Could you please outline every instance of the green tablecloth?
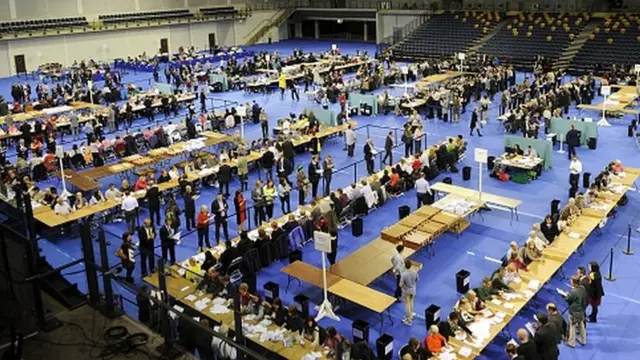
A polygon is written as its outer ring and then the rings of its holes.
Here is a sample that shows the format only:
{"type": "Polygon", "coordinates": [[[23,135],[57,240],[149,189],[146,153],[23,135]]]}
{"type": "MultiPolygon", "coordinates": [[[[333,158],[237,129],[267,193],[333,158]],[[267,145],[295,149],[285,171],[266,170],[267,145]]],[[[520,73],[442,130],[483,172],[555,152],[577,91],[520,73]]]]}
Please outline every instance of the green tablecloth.
{"type": "Polygon", "coordinates": [[[543,165],[546,170],[552,167],[553,155],[553,149],[551,141],[544,140],[520,137],[521,136],[505,135],[504,138],[504,147],[512,147],[518,144],[522,150],[526,150],[530,144],[534,150],[535,149],[537,153],[543,160],[543,165]]]}
{"type": "Polygon", "coordinates": [[[361,103],[367,104],[372,107],[372,115],[378,115],[378,106],[377,99],[375,95],[362,94],[354,92],[349,92],[349,105],[352,109],[352,107],[358,107],[359,109],[361,103]]]}
{"type": "Polygon", "coordinates": [[[227,91],[228,89],[228,77],[226,73],[222,73],[218,74],[219,73],[209,74],[209,80],[211,84],[213,84],[217,82],[221,82],[222,84],[223,91],[227,91]]]}
{"type": "Polygon", "coordinates": [[[318,120],[320,122],[326,125],[327,126],[336,126],[337,124],[337,119],[336,114],[333,110],[329,109],[319,108],[315,108],[312,110],[315,116],[318,120]]]}
{"type": "Polygon", "coordinates": [[[160,93],[169,95],[173,94],[172,87],[172,85],[170,84],[158,83],[155,84],[156,88],[160,91],[160,93]]]}
{"type": "MultiPolygon", "coordinates": [[[[551,125],[550,132],[558,134],[562,134],[562,140],[566,139],[566,134],[570,129],[570,125],[574,125],[576,130],[581,131],[581,144],[586,145],[590,137],[598,138],[598,127],[596,122],[590,122],[576,121],[559,118],[552,118],[551,121],[551,125]]],[[[559,135],[558,141],[560,137],[559,135]]]]}

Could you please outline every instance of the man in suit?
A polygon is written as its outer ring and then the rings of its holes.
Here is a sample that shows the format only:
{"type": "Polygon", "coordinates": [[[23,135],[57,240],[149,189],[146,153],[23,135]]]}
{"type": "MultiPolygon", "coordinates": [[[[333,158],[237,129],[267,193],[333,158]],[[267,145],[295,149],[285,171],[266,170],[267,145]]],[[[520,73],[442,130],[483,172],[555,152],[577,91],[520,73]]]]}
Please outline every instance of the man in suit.
{"type": "Polygon", "coordinates": [[[144,278],[147,274],[147,264],[149,265],[149,269],[152,273],[155,267],[154,244],[155,236],[156,236],[154,227],[152,222],[150,218],[145,218],[142,226],[138,228],[138,236],[140,243],[139,245],[141,257],[141,272],[144,278]]]}
{"type": "Polygon", "coordinates": [[[580,145],[580,131],[576,130],[574,125],[572,124],[569,131],[567,132],[565,141],[567,145],[568,149],[568,158],[570,161],[574,155],[575,157],[576,153],[576,152],[575,148],[580,145]]]}
{"type": "Polygon", "coordinates": [[[385,140],[385,155],[382,161],[383,163],[387,164],[386,160],[389,159],[389,161],[388,165],[393,165],[393,155],[392,151],[394,145],[393,134],[390,130],[385,140]]]}
{"type": "Polygon", "coordinates": [[[160,226],[160,192],[158,187],[155,183],[153,179],[150,179],[149,182],[150,187],[146,190],[146,199],[150,214],[150,218],[153,220],[155,214],[155,216],[157,225],[160,226]]]}
{"type": "Polygon", "coordinates": [[[286,169],[287,175],[291,173],[295,166],[295,149],[293,144],[291,140],[290,139],[286,139],[281,145],[282,149],[282,154],[283,156],[287,161],[288,168],[286,169]]]}
{"type": "Polygon", "coordinates": [[[561,312],[559,312],[555,304],[549,303],[546,307],[547,312],[549,317],[549,322],[553,324],[556,328],[558,337],[557,341],[558,345],[564,338],[566,334],[566,323],[561,312]]]}
{"type": "Polygon", "coordinates": [[[185,188],[185,192],[183,196],[185,209],[185,214],[187,231],[191,231],[191,228],[196,228],[195,217],[195,200],[192,192],[191,185],[186,185],[185,188]]]}
{"type": "Polygon", "coordinates": [[[530,339],[528,331],[524,328],[520,328],[517,332],[517,337],[521,345],[517,347],[517,355],[521,357],[524,360],[539,360],[541,359],[538,353],[536,343],[535,341],[530,339]]]}
{"type": "Polygon", "coordinates": [[[321,169],[317,155],[312,156],[312,160],[308,166],[308,178],[312,185],[312,198],[316,198],[317,194],[318,186],[320,179],[321,169]]]}
{"type": "Polygon", "coordinates": [[[172,226],[172,221],[170,217],[166,217],[165,220],[165,224],[160,228],[159,233],[161,243],[162,253],[162,258],[169,260],[171,264],[175,264],[175,239],[172,237],[175,235],[174,230],[172,226]]]}
{"type": "Polygon", "coordinates": [[[524,356],[520,355],[518,355],[517,351],[518,347],[512,343],[508,343],[505,347],[505,351],[510,360],[526,360],[524,356]]]}
{"type": "Polygon", "coordinates": [[[375,152],[373,144],[371,139],[368,139],[364,147],[364,153],[368,174],[371,175],[374,173],[374,152],[375,152]]]}
{"type": "Polygon", "coordinates": [[[220,228],[222,226],[225,237],[227,241],[229,240],[227,218],[228,205],[221,194],[218,194],[215,200],[211,203],[211,208],[214,214],[215,232],[216,240],[219,245],[220,239],[220,228]]]}
{"type": "Polygon", "coordinates": [[[558,335],[554,324],[550,323],[546,314],[541,313],[536,316],[540,325],[540,326],[536,332],[534,338],[537,350],[541,360],[557,360],[559,357],[559,350],[557,344],[558,335]]]}
{"type": "Polygon", "coordinates": [[[223,187],[224,189],[224,194],[227,198],[230,196],[229,191],[229,184],[231,180],[232,176],[232,170],[227,161],[225,160],[220,166],[218,171],[219,193],[223,195],[223,187]]]}

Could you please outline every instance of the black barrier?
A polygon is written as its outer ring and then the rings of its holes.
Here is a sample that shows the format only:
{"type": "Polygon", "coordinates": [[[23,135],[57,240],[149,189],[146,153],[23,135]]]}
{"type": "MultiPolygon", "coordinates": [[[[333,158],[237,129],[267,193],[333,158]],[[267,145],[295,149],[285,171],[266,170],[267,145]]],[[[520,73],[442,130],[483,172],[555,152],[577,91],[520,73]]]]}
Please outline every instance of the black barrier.
{"type": "Polygon", "coordinates": [[[631,248],[631,233],[632,231],[631,224],[628,225],[627,243],[627,247],[621,252],[626,255],[633,255],[634,253],[632,249],[631,248]]]}
{"type": "Polygon", "coordinates": [[[614,249],[615,248],[611,247],[609,257],[609,268],[608,273],[604,278],[609,281],[615,281],[616,279],[613,274],[613,261],[614,249]]]}

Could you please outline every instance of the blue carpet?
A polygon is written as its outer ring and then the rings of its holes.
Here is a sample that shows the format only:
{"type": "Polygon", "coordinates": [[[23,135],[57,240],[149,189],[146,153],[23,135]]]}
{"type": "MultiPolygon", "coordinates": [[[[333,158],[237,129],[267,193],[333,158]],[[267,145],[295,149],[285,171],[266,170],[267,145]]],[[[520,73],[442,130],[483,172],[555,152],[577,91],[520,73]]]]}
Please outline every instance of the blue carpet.
{"type": "MultiPolygon", "coordinates": [[[[395,337],[396,350],[412,336],[421,340],[425,337],[424,309],[433,303],[441,306],[445,315],[459,297],[455,289],[455,274],[462,268],[471,272],[471,286],[477,286],[484,275],[489,275],[497,266],[494,260],[502,258],[511,240],[523,242],[532,224],[548,213],[551,199],[567,200],[568,163],[566,156],[554,153],[554,167],[542,173],[540,178],[526,185],[500,182],[483,173],[483,191],[522,200],[519,220],[510,222],[510,213],[498,210],[484,213],[484,219],[474,216],[472,225],[459,237],[448,234],[439,237],[434,247],[436,255],[431,259],[422,251],[412,257],[423,264],[416,303],[417,320],[410,328],[401,324],[404,313],[403,304],[397,303],[391,307],[392,327],[387,317],[383,331],[395,337]]],[[[610,249],[614,248],[616,282],[605,282],[605,296],[598,323],[588,327],[588,345],[574,349],[561,346],[561,359],[638,359],[640,355],[637,326],[640,308],[640,263],[635,256],[625,256],[620,253],[625,245],[628,226],[637,228],[638,196],[630,191],[628,206],[619,209],[618,215],[609,222],[601,234],[591,236],[584,247],[585,256],[573,255],[563,268],[567,274],[593,260],[603,263],[604,270],[610,249]]],[[[612,127],[599,129],[598,149],[593,151],[581,146],[578,151],[586,172],[597,173],[611,160],[619,158],[628,166],[640,166],[640,157],[633,139],[626,137],[626,127],[632,118],[612,119],[612,127]]],[[[365,232],[361,237],[352,237],[350,227],[339,232],[338,259],[344,257],[378,236],[383,228],[397,222],[397,208],[405,204],[415,210],[415,192],[409,190],[403,197],[391,200],[382,208],[364,218],[365,232]]],[[[490,155],[502,154],[503,134],[493,119],[483,130],[484,137],[467,137],[470,111],[463,115],[460,124],[441,123],[436,120],[425,121],[429,145],[448,136],[463,134],[469,141],[469,148],[482,147],[489,150],[490,155]]],[[[279,94],[259,95],[236,92],[209,95],[242,103],[254,100],[265,107],[272,127],[280,117],[317,107],[303,96],[299,102],[280,100],[279,94]]],[[[286,294],[287,277],[279,272],[284,263],[275,263],[258,274],[258,289],[270,280],[281,285],[281,296],[288,305],[296,294],[304,293],[317,305],[323,297],[319,289],[293,282],[286,294]]],[[[322,320],[321,326],[332,325],[350,338],[352,321],[359,319],[371,323],[370,343],[375,348],[375,340],[380,334],[380,321],[378,315],[348,304],[337,312],[343,321],[322,320]]],[[[78,238],[58,237],[54,239],[41,239],[40,247],[54,267],[82,256],[78,238]]],[[[554,278],[538,295],[537,307],[530,303],[508,327],[512,334],[550,301],[557,302],[562,310],[566,306],[553,289],[567,285],[554,278]]],[[[283,54],[290,54],[293,48],[302,47],[306,52],[328,49],[333,42],[288,41],[276,44],[252,46],[251,50],[278,50],[283,54]]],[[[338,168],[351,164],[353,160],[346,157],[341,138],[324,144],[323,155],[331,154],[338,168]]],[[[119,236],[124,230],[123,223],[105,224],[111,264],[116,264],[115,251],[120,242],[119,236]]],[[[373,124],[383,126],[399,127],[405,122],[405,118],[382,114],[375,117],[355,117],[360,125],[373,124]]],[[[461,174],[443,174],[434,182],[451,175],[454,184],[471,188],[478,188],[478,168],[470,156],[460,165],[473,167],[471,180],[463,182],[461,174]]],[[[483,353],[482,359],[506,359],[502,350],[507,336],[497,338],[483,353]]],[[[177,248],[177,259],[185,259],[197,250],[196,234],[190,234],[177,248]]],[[[348,168],[333,176],[333,188],[345,186],[354,180],[354,169],[348,168]]],[[[344,54],[366,49],[372,54],[376,48],[370,44],[338,42],[344,54]]],[[[372,287],[391,294],[395,285],[393,277],[387,274],[374,282],[372,287]]],[[[77,282],[82,290],[86,291],[85,275],[74,273],[82,270],[82,265],[65,270],[71,281],[77,282]]],[[[303,249],[304,261],[320,266],[320,257],[310,245],[303,249]]],[[[382,148],[387,130],[371,128],[370,136],[377,147],[382,148]]],[[[130,74],[125,76],[124,82],[134,81],[142,86],[149,83],[150,74],[130,74]]],[[[218,189],[203,189],[196,205],[209,204],[218,189]]],[[[259,126],[247,124],[245,137],[256,140],[261,134],[259,126]]],[[[571,108],[571,115],[600,117],[596,114],[571,108]]],[[[17,79],[0,79],[0,89],[7,92],[10,83],[17,79]]],[[[307,153],[296,157],[297,164],[306,163],[311,158],[307,153]]],[[[496,118],[499,104],[493,103],[490,110],[490,119],[496,118]]],[[[634,248],[640,245],[640,237],[634,231],[631,243],[634,248]]],[[[357,179],[365,174],[364,163],[357,167],[357,179]]],[[[358,131],[360,145],[367,136],[364,128],[358,131]]],[[[136,318],[136,308],[127,303],[129,314],[136,318]]],[[[363,157],[361,145],[356,148],[356,160],[363,157]]],[[[250,185],[259,177],[255,170],[250,177],[250,185]]],[[[124,296],[132,297],[125,289],[115,289],[124,296]]],[[[236,236],[236,230],[230,221],[230,236],[236,236]]],[[[275,205],[275,216],[281,216],[279,204],[275,205]]],[[[120,180],[111,178],[100,181],[105,184],[120,180]]],[[[231,185],[232,193],[240,184],[235,180],[231,185]]],[[[292,194],[292,207],[297,203],[297,194],[292,194]]],[[[138,120],[136,126],[146,126],[146,120],[138,120]]],[[[60,186],[59,182],[49,181],[48,186],[60,186]]],[[[139,266],[134,275],[140,281],[139,266]]],[[[393,89],[398,95],[403,89],[393,89]]],[[[525,74],[518,74],[519,82],[525,74]]]]}

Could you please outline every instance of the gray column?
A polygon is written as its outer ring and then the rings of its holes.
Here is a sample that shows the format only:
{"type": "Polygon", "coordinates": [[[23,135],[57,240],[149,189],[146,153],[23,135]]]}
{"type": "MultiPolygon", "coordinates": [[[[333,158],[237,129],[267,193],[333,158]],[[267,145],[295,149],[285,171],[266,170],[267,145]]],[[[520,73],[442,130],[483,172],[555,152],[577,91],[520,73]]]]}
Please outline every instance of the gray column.
{"type": "Polygon", "coordinates": [[[314,25],[315,25],[314,30],[315,28],[314,36],[315,34],[315,39],[319,39],[320,37],[320,30],[319,21],[317,20],[315,20],[314,25]]]}
{"type": "Polygon", "coordinates": [[[368,22],[365,21],[364,24],[364,41],[368,41],[368,22]]]}

